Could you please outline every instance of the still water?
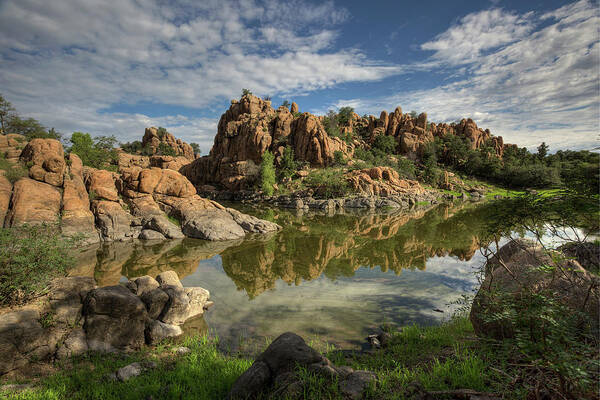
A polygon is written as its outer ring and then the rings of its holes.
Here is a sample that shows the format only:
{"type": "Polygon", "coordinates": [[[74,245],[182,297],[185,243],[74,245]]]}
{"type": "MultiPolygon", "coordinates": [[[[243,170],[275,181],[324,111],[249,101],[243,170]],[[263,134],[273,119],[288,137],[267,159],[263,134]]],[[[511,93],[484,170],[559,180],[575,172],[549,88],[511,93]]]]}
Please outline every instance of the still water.
{"type": "Polygon", "coordinates": [[[208,332],[219,337],[223,345],[233,350],[242,345],[261,343],[286,331],[293,331],[308,339],[322,341],[348,348],[357,348],[365,343],[365,337],[383,323],[400,326],[413,323],[434,324],[451,317],[461,296],[473,294],[479,284],[475,272],[483,264],[484,258],[479,249],[485,220],[477,205],[469,204],[456,207],[442,206],[431,209],[382,213],[304,214],[289,210],[246,208],[242,211],[278,222],[284,229],[276,234],[251,236],[242,240],[217,242],[188,239],[155,243],[140,241],[106,244],[84,250],[79,256],[78,266],[69,273],[76,275],[94,276],[99,286],[112,285],[129,278],[145,275],[155,276],[162,271],[175,270],[185,286],[200,286],[208,289],[215,304],[203,317],[186,323],[186,332],[208,332]]]}

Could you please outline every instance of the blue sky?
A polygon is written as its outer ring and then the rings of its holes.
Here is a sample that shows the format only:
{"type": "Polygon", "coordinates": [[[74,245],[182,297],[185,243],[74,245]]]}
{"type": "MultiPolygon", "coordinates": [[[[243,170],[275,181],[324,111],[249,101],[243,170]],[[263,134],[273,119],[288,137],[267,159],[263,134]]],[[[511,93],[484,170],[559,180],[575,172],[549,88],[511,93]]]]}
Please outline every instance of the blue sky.
{"type": "Polygon", "coordinates": [[[287,99],[298,102],[301,111],[320,113],[351,104],[359,114],[374,114],[400,106],[404,111],[427,111],[430,120],[448,122],[468,116],[509,142],[533,148],[545,140],[553,150],[597,147],[600,117],[599,36],[600,19],[597,0],[567,1],[360,1],[328,2],[257,0],[203,1],[129,0],[109,1],[87,0],[1,0],[0,5],[0,92],[24,114],[38,119],[47,126],[68,134],[74,131],[116,135],[122,142],[141,138],[145,126],[164,126],[177,136],[200,144],[204,155],[210,149],[220,115],[245,87],[260,95],[271,95],[275,106],[287,99]]]}

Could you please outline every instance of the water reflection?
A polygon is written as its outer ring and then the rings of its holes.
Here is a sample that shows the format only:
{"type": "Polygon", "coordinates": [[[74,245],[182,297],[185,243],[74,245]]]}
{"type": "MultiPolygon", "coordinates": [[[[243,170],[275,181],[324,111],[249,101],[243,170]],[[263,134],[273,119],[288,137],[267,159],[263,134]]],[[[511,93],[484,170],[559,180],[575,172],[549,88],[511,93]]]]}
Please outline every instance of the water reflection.
{"type": "Polygon", "coordinates": [[[346,345],[358,343],[367,332],[382,322],[404,324],[412,322],[433,323],[444,316],[432,310],[440,307],[450,313],[449,302],[474,289],[477,283],[471,269],[482,261],[477,252],[484,228],[485,216],[474,205],[466,205],[458,208],[438,207],[433,209],[381,214],[298,214],[284,210],[244,209],[244,211],[278,222],[285,229],[272,235],[250,237],[243,240],[224,242],[209,242],[191,239],[153,243],[139,241],[107,244],[85,250],[80,255],[78,266],[70,274],[94,276],[100,286],[115,284],[123,279],[144,275],[154,276],[165,270],[175,270],[186,286],[202,286],[210,290],[215,305],[205,318],[189,324],[189,330],[204,332],[209,327],[231,343],[242,337],[275,336],[290,329],[301,334],[326,336],[328,340],[346,345]]]}

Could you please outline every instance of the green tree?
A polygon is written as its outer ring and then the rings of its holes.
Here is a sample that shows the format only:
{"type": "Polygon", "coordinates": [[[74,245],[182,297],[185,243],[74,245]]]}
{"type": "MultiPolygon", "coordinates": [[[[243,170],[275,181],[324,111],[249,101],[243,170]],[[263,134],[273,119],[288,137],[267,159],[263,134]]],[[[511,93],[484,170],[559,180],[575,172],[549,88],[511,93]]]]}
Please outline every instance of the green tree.
{"type": "Polygon", "coordinates": [[[347,164],[347,161],[344,156],[344,153],[340,151],[334,151],[334,164],[337,166],[342,166],[347,164]]]}
{"type": "Polygon", "coordinates": [[[197,143],[191,142],[190,145],[192,148],[194,152],[194,154],[199,156],[201,154],[201,150],[199,144],[197,143]]]}
{"type": "Polygon", "coordinates": [[[8,126],[8,122],[14,114],[16,110],[9,101],[5,100],[1,94],[0,96],[0,133],[4,134],[11,133],[7,131],[8,126]]]}
{"type": "Polygon", "coordinates": [[[373,148],[385,154],[391,154],[395,153],[395,148],[396,150],[397,144],[395,138],[391,136],[385,135],[377,135],[373,143],[373,148]]]}
{"type": "Polygon", "coordinates": [[[289,109],[290,105],[290,102],[288,100],[284,100],[281,106],[285,107],[289,109]]]}
{"type": "Polygon", "coordinates": [[[242,97],[249,95],[252,95],[252,93],[249,89],[245,88],[243,88],[242,91],[242,97]]]}
{"type": "Polygon", "coordinates": [[[70,141],[72,145],[69,150],[80,157],[84,165],[96,168],[105,169],[109,168],[111,164],[116,163],[117,157],[117,153],[114,147],[117,142],[116,138],[113,136],[99,136],[93,139],[89,133],[74,132],[71,137],[70,141]]]}
{"type": "Polygon", "coordinates": [[[167,132],[166,128],[162,127],[158,127],[157,132],[158,137],[162,139],[168,132],[167,132]]]}
{"type": "Polygon", "coordinates": [[[158,149],[158,153],[161,155],[166,156],[171,156],[175,157],[177,154],[175,150],[171,147],[165,143],[160,142],[158,149]]]}
{"type": "Polygon", "coordinates": [[[264,194],[268,196],[272,196],[274,192],[275,177],[274,156],[268,149],[263,155],[260,167],[261,184],[261,188],[264,194]]]}
{"type": "Polygon", "coordinates": [[[280,164],[279,173],[280,179],[291,178],[295,173],[298,167],[298,163],[294,159],[294,151],[290,146],[286,146],[283,153],[282,159],[280,164]]]}
{"type": "Polygon", "coordinates": [[[36,138],[57,138],[51,136],[41,124],[36,120],[32,118],[23,119],[16,115],[12,115],[8,120],[7,128],[7,133],[15,133],[23,135],[29,140],[36,138]]]}
{"type": "Polygon", "coordinates": [[[547,156],[549,148],[549,146],[544,142],[542,142],[537,148],[537,154],[538,158],[543,159],[547,156]]]}
{"type": "Polygon", "coordinates": [[[337,114],[337,118],[338,126],[342,126],[347,125],[352,118],[354,114],[354,108],[347,106],[345,107],[341,107],[338,112],[337,114]]]}

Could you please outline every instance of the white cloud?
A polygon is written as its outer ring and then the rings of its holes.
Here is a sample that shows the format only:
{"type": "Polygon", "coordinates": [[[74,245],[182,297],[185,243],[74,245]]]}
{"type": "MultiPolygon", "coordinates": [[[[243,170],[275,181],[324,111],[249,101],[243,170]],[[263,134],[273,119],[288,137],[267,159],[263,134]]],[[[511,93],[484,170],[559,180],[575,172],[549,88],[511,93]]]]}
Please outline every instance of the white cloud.
{"type": "MultiPolygon", "coordinates": [[[[38,0],[10,0],[0,3],[0,86],[4,95],[23,113],[37,118],[47,125],[68,132],[74,129],[100,133],[114,133],[126,141],[142,135],[147,116],[132,115],[127,123],[125,115],[98,113],[114,104],[145,102],[202,109],[238,96],[242,87],[250,88],[258,95],[309,91],[331,87],[343,82],[378,80],[400,72],[399,67],[369,61],[356,50],[329,50],[337,35],[335,25],[349,18],[349,12],[330,1],[315,5],[299,2],[255,1],[251,0],[166,2],[162,0],[125,0],[101,2],[90,0],[68,0],[57,2],[38,0]],[[135,128],[135,133],[124,130],[135,128]]],[[[199,142],[211,142],[215,132],[200,131],[192,134],[191,129],[208,124],[204,118],[189,118],[186,124],[180,117],[172,117],[181,122],[177,131],[174,126],[167,125],[178,137],[199,142]]]]}
{"type": "Polygon", "coordinates": [[[455,67],[465,66],[461,77],[451,83],[428,89],[410,91],[376,99],[355,99],[340,101],[337,106],[350,104],[362,112],[374,113],[385,108],[389,109],[398,103],[405,110],[427,111],[431,120],[450,122],[470,115],[481,126],[489,128],[495,134],[504,136],[505,142],[514,143],[531,148],[546,140],[554,151],[561,148],[595,148],[599,141],[599,52],[598,29],[600,22],[597,8],[591,3],[584,0],[542,15],[527,14],[517,15],[499,9],[470,14],[431,41],[424,44],[422,48],[435,51],[431,58],[417,67],[429,73],[444,73],[447,68],[453,67],[450,73],[456,73],[455,67]]]}

